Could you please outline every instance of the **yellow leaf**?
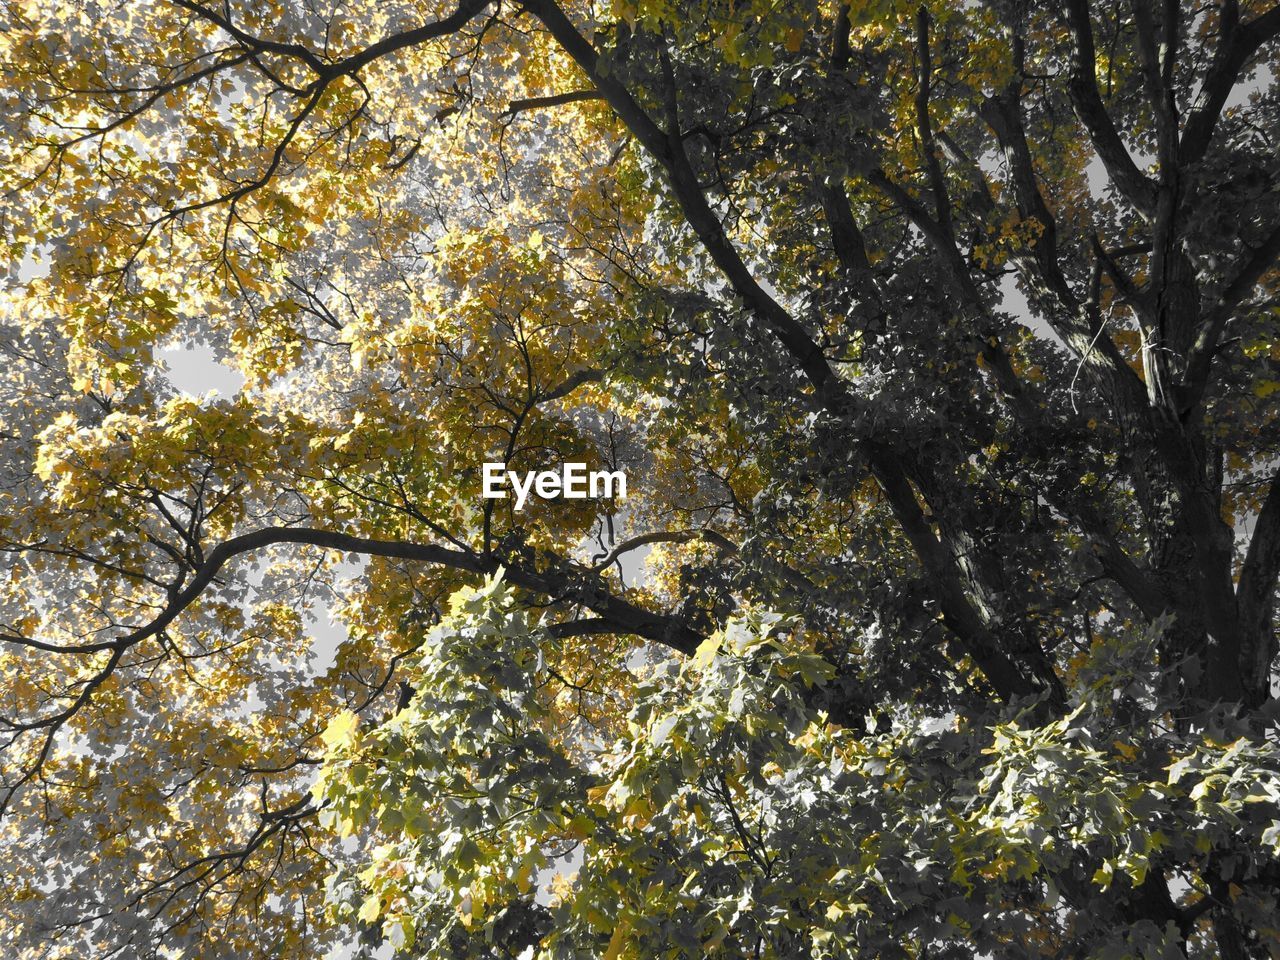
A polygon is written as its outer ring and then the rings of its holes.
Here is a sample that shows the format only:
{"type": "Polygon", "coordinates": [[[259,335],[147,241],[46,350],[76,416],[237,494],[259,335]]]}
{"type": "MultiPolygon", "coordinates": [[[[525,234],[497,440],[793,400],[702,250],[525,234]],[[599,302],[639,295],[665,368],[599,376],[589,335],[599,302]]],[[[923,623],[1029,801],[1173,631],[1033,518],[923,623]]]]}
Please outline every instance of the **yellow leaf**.
{"type": "Polygon", "coordinates": [[[618,960],[623,954],[626,944],[626,938],[629,931],[629,925],[624,919],[615,927],[614,931],[602,960],[618,960]]]}
{"type": "Polygon", "coordinates": [[[699,672],[705,671],[713,662],[721,647],[722,637],[719,633],[708,638],[699,644],[690,662],[692,667],[699,672]]]}
{"type": "Polygon", "coordinates": [[[726,938],[729,931],[727,926],[720,924],[716,930],[702,945],[703,952],[709,952],[719,946],[726,938]]]}
{"type": "Polygon", "coordinates": [[[354,741],[359,722],[358,716],[349,710],[344,710],[333,717],[321,737],[327,748],[332,749],[340,745],[348,745],[354,741]]]}
{"type": "MultiPolygon", "coordinates": [[[[584,815],[578,815],[573,818],[568,825],[566,831],[569,836],[579,840],[583,840],[590,836],[594,828],[594,823],[591,818],[584,815]]],[[[589,797],[589,802],[601,802],[606,788],[593,788],[589,793],[600,791],[596,797],[589,797]]]]}
{"type": "Polygon", "coordinates": [[[1132,745],[1116,740],[1113,745],[1117,751],[1127,760],[1134,760],[1137,755],[1137,749],[1132,745]]]}
{"type": "Polygon", "coordinates": [[[519,892],[523,894],[528,892],[532,885],[531,878],[533,870],[530,862],[526,860],[519,868],[516,875],[516,885],[519,892]]]}
{"type": "Polygon", "coordinates": [[[603,803],[610,788],[608,784],[589,788],[586,793],[588,802],[594,804],[603,803]]]}
{"type": "Polygon", "coordinates": [[[1264,399],[1268,397],[1280,389],[1280,381],[1271,380],[1262,380],[1254,386],[1253,392],[1256,397],[1264,399]]]}
{"type": "Polygon", "coordinates": [[[642,829],[650,820],[654,812],[654,805],[647,796],[635,796],[627,805],[623,813],[623,821],[625,825],[634,829],[642,829]]]}

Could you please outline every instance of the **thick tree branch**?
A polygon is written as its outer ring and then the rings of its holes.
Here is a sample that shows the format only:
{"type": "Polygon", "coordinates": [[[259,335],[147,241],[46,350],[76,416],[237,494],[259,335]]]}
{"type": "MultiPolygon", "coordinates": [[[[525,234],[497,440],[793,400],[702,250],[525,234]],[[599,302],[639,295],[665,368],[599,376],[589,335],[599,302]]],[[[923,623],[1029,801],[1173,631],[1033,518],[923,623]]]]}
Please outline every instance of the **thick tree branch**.
{"type": "Polygon", "coordinates": [[[1087,0],[1067,0],[1066,9],[1072,44],[1071,70],[1068,88],[1077,115],[1088,132],[1095,148],[1113,182],[1124,197],[1146,216],[1153,215],[1155,206],[1155,186],[1139,169],[1121,139],[1099,93],[1096,80],[1097,64],[1090,10],[1087,0]]]}
{"type": "MultiPolygon", "coordinates": [[[[215,546],[189,582],[152,621],[113,640],[91,645],[60,645],[35,642],[23,637],[0,636],[1,640],[61,653],[122,652],[161,633],[198,599],[232,558],[278,544],[308,545],[364,555],[423,562],[480,574],[492,574],[502,565],[499,559],[464,550],[409,541],[370,539],[337,532],[299,527],[275,527],[237,536],[215,546]]],[[[636,634],[687,653],[702,639],[674,618],[650,612],[604,592],[574,583],[574,573],[584,578],[593,571],[563,566],[553,572],[535,572],[510,564],[504,575],[510,583],[555,598],[575,600],[611,620],[617,632],[636,634]]]]}
{"type": "MultiPolygon", "coordinates": [[[[302,527],[271,527],[238,536],[215,545],[184,588],[173,595],[160,614],[150,622],[103,645],[82,649],[43,644],[39,648],[63,653],[84,652],[110,652],[108,660],[82,686],[73,701],[59,712],[33,721],[0,720],[0,724],[18,736],[30,731],[43,730],[44,738],[41,749],[16,782],[7,785],[0,799],[0,816],[17,790],[40,772],[51,750],[57,733],[68,720],[88,704],[96,691],[119,666],[126,651],[146,640],[158,636],[201,596],[229,561],[238,556],[278,544],[309,545],[343,552],[428,563],[484,575],[494,574],[503,566],[497,558],[442,546],[408,541],[371,539],[342,533],[302,527]]],[[[608,632],[636,635],[690,655],[703,638],[678,618],[651,612],[611,594],[595,572],[563,562],[540,571],[512,564],[505,568],[505,580],[556,601],[569,601],[594,611],[610,628],[608,632]]],[[[24,638],[0,637],[4,640],[37,646],[24,638]]]]}
{"type": "Polygon", "coordinates": [[[322,75],[334,76],[353,75],[369,63],[408,48],[436,39],[456,33],[489,6],[491,0],[461,0],[454,12],[448,16],[414,29],[386,37],[353,55],[328,65],[322,75]]]}
{"type": "Polygon", "coordinates": [[[1247,695],[1255,706],[1269,695],[1270,665],[1276,651],[1276,641],[1272,625],[1277,579],[1280,575],[1280,477],[1273,479],[1257,519],[1238,581],[1236,595],[1243,640],[1240,663],[1247,695]]]}
{"type": "Polygon", "coordinates": [[[872,471],[894,514],[930,578],[939,602],[939,612],[945,624],[964,644],[965,649],[1002,699],[1030,696],[1037,692],[1037,687],[1021,672],[984,623],[961,587],[962,580],[954,557],[931,530],[905,471],[897,459],[887,448],[879,447],[872,462],[872,471]]]}
{"type": "MultiPolygon", "coordinates": [[[[835,173],[816,176],[816,189],[828,227],[834,251],[843,268],[852,275],[860,275],[871,268],[862,232],[855,221],[843,183],[843,176],[835,173]]],[[[851,26],[847,4],[841,2],[835,20],[828,63],[832,74],[839,74],[847,69],[851,58],[850,38],[851,26]]]]}
{"type": "MultiPolygon", "coordinates": [[[[1019,215],[1040,225],[1040,232],[1031,242],[1032,258],[1037,282],[1069,316],[1078,313],[1079,304],[1062,271],[1057,248],[1057,224],[1040,191],[1032,156],[1021,117],[1020,78],[1015,80],[1000,94],[986,100],[980,110],[981,115],[996,135],[1012,177],[1019,215]]],[[[1014,44],[1017,70],[1021,70],[1021,39],[1015,37],[1014,44]]]]}
{"type": "Polygon", "coordinates": [[[952,220],[951,203],[940,159],[940,151],[934,136],[930,110],[932,67],[930,43],[930,16],[926,6],[922,5],[918,8],[916,20],[917,88],[915,102],[916,124],[934,203],[934,219],[940,232],[954,244],[954,228],[952,220]]]}
{"type": "Polygon", "coordinates": [[[610,72],[600,71],[598,53],[553,0],[531,0],[524,6],[541,22],[570,57],[578,64],[607,102],[650,155],[665,169],[674,193],[689,224],[703,246],[734,289],[770,329],[797,362],[820,396],[836,379],[820,347],[799,322],[786,311],[756,280],[727,236],[720,221],[706,199],[686,154],[679,130],[663,131],[635,100],[623,84],[610,72]]]}
{"type": "Polygon", "coordinates": [[[819,183],[817,189],[835,254],[844,269],[853,274],[860,274],[870,269],[870,262],[862,233],[853,216],[845,190],[836,177],[829,177],[819,183]]]}
{"type": "Polygon", "coordinates": [[[575,391],[579,387],[590,382],[600,382],[604,376],[604,371],[596,368],[586,368],[572,374],[559,384],[544,391],[537,391],[537,402],[548,402],[564,398],[575,391]]]}
{"type": "Polygon", "coordinates": [[[1101,519],[1086,511],[1077,517],[1088,539],[1089,544],[1103,571],[1135,604],[1146,620],[1153,621],[1168,609],[1169,605],[1148,569],[1140,566],[1125,552],[1107,530],[1101,519]]]}
{"type": "Polygon", "coordinates": [[[1280,258],[1280,227],[1276,227],[1265,240],[1244,259],[1208,314],[1189,353],[1183,384],[1185,395],[1191,403],[1198,403],[1208,385],[1212,361],[1219,348],[1223,332],[1235,309],[1253,290],[1280,258]]]}
{"type": "Polygon", "coordinates": [[[538,109],[558,106],[578,102],[603,99],[602,94],[596,90],[579,90],[562,93],[536,97],[524,98],[513,100],[501,114],[505,117],[514,117],[523,112],[538,109]]]}
{"type": "MultiPolygon", "coordinates": [[[[678,130],[664,132],[645,112],[612,73],[600,73],[597,53],[553,0],[531,0],[526,5],[605,96],[617,115],[666,171],[681,210],[703,246],[734,289],[769,328],[799,366],[817,392],[819,399],[843,418],[848,415],[855,404],[830,367],[818,344],[790,314],[756,281],[725,234],[723,226],[708,203],[690,165],[678,130]]],[[[861,445],[870,462],[872,471],[937,591],[945,620],[1003,699],[1033,694],[1038,687],[1024,676],[986,628],[965,594],[955,560],[925,523],[906,474],[887,448],[864,441],[861,445]]]]}
{"type": "Polygon", "coordinates": [[[1183,129],[1179,151],[1179,161],[1187,166],[1197,164],[1207,152],[1223,108],[1244,67],[1259,47],[1280,35],[1280,4],[1275,5],[1245,25],[1239,25],[1237,4],[1232,0],[1224,0],[1220,7],[1219,40],[1212,64],[1206,75],[1183,129]]]}

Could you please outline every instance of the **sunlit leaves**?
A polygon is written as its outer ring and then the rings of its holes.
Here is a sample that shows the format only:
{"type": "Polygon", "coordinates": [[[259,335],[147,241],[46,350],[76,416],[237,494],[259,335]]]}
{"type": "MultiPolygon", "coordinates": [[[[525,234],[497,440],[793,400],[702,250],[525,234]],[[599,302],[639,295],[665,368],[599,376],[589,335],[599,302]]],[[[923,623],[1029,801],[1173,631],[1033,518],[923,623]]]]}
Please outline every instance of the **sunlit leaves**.
{"type": "MultiPolygon", "coordinates": [[[[586,761],[572,762],[563,740],[539,731],[548,637],[511,605],[509,589],[496,582],[452,600],[452,615],[430,633],[410,670],[417,692],[409,707],[359,741],[334,735],[318,790],[331,804],[324,815],[345,833],[368,822],[384,840],[366,870],[331,884],[332,910],[403,930],[432,931],[414,955],[440,956],[493,943],[551,958],[586,950],[624,958],[715,948],[730,956],[835,956],[901,942],[946,943],[957,937],[1026,944],[1038,924],[1046,946],[1072,936],[1070,922],[1048,919],[1060,891],[1051,878],[1084,870],[1095,893],[1144,882],[1155,858],[1229,848],[1240,830],[1262,845],[1275,845],[1280,807],[1280,755],[1246,736],[1225,744],[1206,732],[1178,741],[1171,761],[1134,727],[1112,743],[1098,742],[1089,703],[1048,726],[911,730],[905,725],[875,737],[856,737],[807,704],[808,695],[831,678],[830,668],[773,616],[735,620],[683,665],[663,664],[642,684],[625,734],[593,745],[586,761]],[[508,941],[510,911],[533,910],[545,916],[520,942],[508,941]],[[535,874],[556,893],[547,906],[529,905],[535,874]],[[994,914],[984,904],[993,898],[1007,905],[994,914]],[[552,885],[543,868],[565,874],[552,885]]],[[[1119,929],[1105,950],[1124,950],[1129,935],[1119,929]]]]}
{"type": "MultiPolygon", "coordinates": [[[[10,3],[0,35],[0,244],[11,263],[0,316],[0,535],[5,817],[0,842],[14,892],[0,907],[0,931],[21,955],[319,956],[343,938],[423,956],[849,956],[1208,955],[1230,920],[1263,932],[1280,829],[1269,711],[1241,718],[1199,690],[1207,671],[1253,670],[1253,699],[1266,701],[1270,605],[1250,658],[1216,658],[1208,641],[1249,599],[1231,596],[1210,614],[1190,603],[1208,583],[1231,595],[1276,461],[1275,271],[1239,272],[1273,237],[1275,94],[1260,89],[1224,112],[1206,155],[1185,171],[1163,161],[1138,3],[1098,11],[1093,76],[1072,79],[1071,33],[1056,5],[627,0],[567,5],[557,40],[540,5],[154,3],[10,3]],[[632,472],[626,503],[481,501],[478,464],[497,458],[522,471],[579,460],[632,472]],[[1093,81],[1123,149],[1176,200],[1163,228],[1099,167],[1068,82],[1093,81]],[[1221,321],[1204,396],[1157,390],[1157,369],[1221,321]],[[171,347],[193,346],[244,380],[231,398],[159,363],[171,347]],[[985,666],[975,636],[1037,682],[1024,699],[985,666]],[[1172,250],[1187,266],[1170,289],[1155,289],[1172,250]],[[1192,318],[1178,343],[1156,342],[1178,315],[1192,318]],[[779,341],[780,316],[811,350],[779,341]]],[[[1226,6],[1196,12],[1172,48],[1175,108],[1193,105],[1225,31],[1226,6]]]]}

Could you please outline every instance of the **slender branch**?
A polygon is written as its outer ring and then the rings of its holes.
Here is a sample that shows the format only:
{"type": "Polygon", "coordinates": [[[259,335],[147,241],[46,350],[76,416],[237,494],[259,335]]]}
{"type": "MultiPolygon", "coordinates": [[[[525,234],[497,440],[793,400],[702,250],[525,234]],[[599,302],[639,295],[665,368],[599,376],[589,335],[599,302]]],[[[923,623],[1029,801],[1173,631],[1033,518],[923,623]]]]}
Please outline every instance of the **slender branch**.
{"type": "Polygon", "coordinates": [[[720,533],[708,529],[697,530],[659,531],[639,535],[622,542],[595,563],[594,570],[600,571],[608,568],[622,555],[640,547],[656,543],[687,543],[694,540],[703,539],[730,553],[737,553],[738,547],[720,533]]]}
{"type": "Polygon", "coordinates": [[[167,0],[172,4],[188,11],[221,29],[250,50],[277,54],[299,60],[325,82],[340,76],[353,75],[369,63],[404,49],[457,32],[488,6],[491,0],[463,0],[452,14],[417,28],[386,37],[350,56],[336,61],[327,61],[303,44],[273,40],[249,34],[234,23],[229,16],[193,0],[167,0]]]}
{"type": "Polygon", "coordinates": [[[168,0],[171,4],[187,11],[219,28],[245,47],[256,52],[268,52],[300,60],[318,74],[324,70],[326,65],[315,53],[303,45],[299,44],[272,40],[251,35],[236,26],[229,17],[194,0],[168,0]]]}

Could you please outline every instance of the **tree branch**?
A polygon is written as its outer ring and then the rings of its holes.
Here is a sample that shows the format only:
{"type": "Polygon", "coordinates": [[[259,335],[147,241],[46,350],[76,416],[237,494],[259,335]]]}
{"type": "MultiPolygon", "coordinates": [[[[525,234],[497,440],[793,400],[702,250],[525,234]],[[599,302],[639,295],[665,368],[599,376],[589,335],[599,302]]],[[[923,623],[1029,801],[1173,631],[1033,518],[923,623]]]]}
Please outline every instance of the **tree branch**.
{"type": "Polygon", "coordinates": [[[1207,387],[1212,361],[1218,350],[1223,332],[1235,309],[1253,290],[1280,257],[1280,227],[1276,227],[1265,240],[1246,257],[1218,298],[1215,306],[1209,313],[1189,353],[1183,383],[1189,400],[1197,403],[1207,387]]]}
{"type": "Polygon", "coordinates": [[[327,82],[341,76],[354,74],[373,61],[421,43],[457,32],[489,5],[490,0],[462,0],[452,14],[417,28],[385,37],[349,57],[334,61],[326,60],[303,44],[271,40],[250,34],[240,28],[226,15],[193,0],[167,0],[173,4],[216,26],[253,52],[267,52],[300,60],[322,80],[327,82]]]}
{"type": "MultiPolygon", "coordinates": [[[[528,0],[525,7],[541,21],[564,50],[574,59],[651,156],[666,170],[672,189],[688,224],[737,294],[766,325],[799,366],[816,391],[820,401],[840,417],[848,417],[855,403],[808,332],[757,282],[725,234],[723,226],[709,204],[690,165],[678,130],[664,132],[644,111],[613,73],[600,73],[597,53],[553,0],[528,0]]],[[[1006,699],[1037,693],[1037,686],[1019,672],[1013,660],[999,646],[966,596],[955,560],[924,521],[914,493],[901,466],[888,448],[862,440],[858,444],[867,457],[876,478],[934,587],[947,624],[1002,698],[1006,699]]]]}
{"type": "Polygon", "coordinates": [[[927,7],[922,4],[918,9],[916,21],[916,40],[918,63],[917,90],[915,101],[916,124],[926,168],[934,201],[934,218],[941,233],[954,243],[954,230],[951,211],[951,203],[939,157],[940,152],[934,137],[929,105],[931,88],[932,68],[929,31],[930,17],[927,7]]]}
{"type": "Polygon", "coordinates": [[[1280,35],[1280,3],[1274,6],[1245,25],[1239,25],[1237,4],[1232,0],[1224,0],[1220,8],[1219,41],[1214,58],[1186,121],[1180,142],[1179,159],[1183,165],[1198,164],[1207,151],[1223,108],[1246,63],[1260,46],[1280,35]]]}
{"type": "Polygon", "coordinates": [[[1239,578],[1236,593],[1242,636],[1241,666],[1246,694],[1256,706],[1269,695],[1269,673],[1276,643],[1272,625],[1275,592],[1280,570],[1280,475],[1272,481],[1256,522],[1239,578]]]}
{"type": "Polygon", "coordinates": [[[836,379],[818,343],[756,280],[725,233],[722,224],[705,197],[687,157],[679,130],[663,131],[612,73],[599,70],[599,54],[554,0],[530,0],[524,5],[546,28],[565,51],[574,60],[645,149],[664,168],[683,214],[704,248],[736,292],[763,321],[792,356],[821,395],[836,379]]]}
{"type": "Polygon", "coordinates": [[[623,541],[601,558],[597,559],[593,568],[597,572],[608,568],[622,555],[640,547],[656,543],[687,543],[695,540],[702,539],[729,553],[737,553],[738,547],[720,533],[709,529],[696,529],[698,530],[658,531],[636,536],[623,541]]]}
{"type": "Polygon", "coordinates": [[[1088,0],[1067,0],[1066,9],[1072,44],[1071,70],[1068,88],[1077,115],[1089,134],[1094,147],[1117,188],[1144,216],[1153,215],[1155,206],[1155,186],[1139,169],[1122,141],[1102,100],[1096,84],[1096,54],[1088,0]]]}
{"type": "Polygon", "coordinates": [[[582,101],[603,99],[603,95],[597,90],[577,90],[558,94],[518,99],[511,102],[501,115],[512,118],[522,112],[537,109],[558,106],[582,101]]]}

